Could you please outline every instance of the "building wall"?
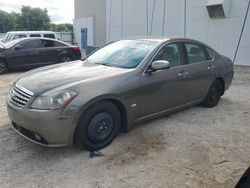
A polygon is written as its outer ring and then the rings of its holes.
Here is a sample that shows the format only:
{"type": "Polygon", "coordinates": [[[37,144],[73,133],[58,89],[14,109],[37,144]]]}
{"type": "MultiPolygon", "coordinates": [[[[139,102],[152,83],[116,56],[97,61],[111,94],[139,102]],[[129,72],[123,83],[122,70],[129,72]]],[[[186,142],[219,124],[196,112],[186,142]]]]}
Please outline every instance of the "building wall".
{"type": "MultiPolygon", "coordinates": [[[[89,29],[88,34],[89,35],[93,36],[93,41],[88,41],[91,45],[100,47],[106,43],[106,1],[104,0],[75,0],[75,11],[74,28],[74,32],[76,36],[79,36],[81,31],[80,28],[82,27],[86,27],[85,23],[89,20],[93,18],[93,27],[89,29]]],[[[76,37],[76,39],[80,46],[80,38],[76,37]]],[[[88,24],[87,25],[92,25],[90,24],[92,23],[88,24]]]]}
{"type": "Polygon", "coordinates": [[[137,36],[154,35],[172,37],[184,37],[197,39],[211,46],[222,54],[228,56],[233,60],[236,54],[235,64],[250,65],[250,11],[249,11],[237,55],[235,52],[239,41],[246,12],[249,0],[229,0],[231,7],[228,17],[223,19],[213,19],[209,18],[206,6],[208,0],[107,0],[106,3],[107,29],[106,36],[107,42],[131,36],[137,36]]]}

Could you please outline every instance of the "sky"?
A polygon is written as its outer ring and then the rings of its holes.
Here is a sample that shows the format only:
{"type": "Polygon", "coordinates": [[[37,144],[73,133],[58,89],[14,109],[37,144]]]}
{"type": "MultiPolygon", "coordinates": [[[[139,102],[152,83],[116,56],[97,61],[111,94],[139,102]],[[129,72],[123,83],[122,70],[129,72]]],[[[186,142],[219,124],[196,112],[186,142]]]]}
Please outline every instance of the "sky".
{"type": "Polygon", "coordinates": [[[22,5],[28,5],[32,7],[47,8],[50,18],[53,23],[73,23],[74,13],[74,0],[0,0],[0,9],[5,11],[8,12],[14,11],[15,12],[20,12],[22,5]]]}

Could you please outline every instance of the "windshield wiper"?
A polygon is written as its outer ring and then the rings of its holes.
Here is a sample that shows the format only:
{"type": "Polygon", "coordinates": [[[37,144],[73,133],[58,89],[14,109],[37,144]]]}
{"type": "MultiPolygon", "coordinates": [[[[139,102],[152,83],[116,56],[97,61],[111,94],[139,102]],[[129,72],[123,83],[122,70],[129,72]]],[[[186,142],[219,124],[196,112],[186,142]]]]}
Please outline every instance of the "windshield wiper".
{"type": "Polygon", "coordinates": [[[88,63],[88,59],[86,57],[80,60],[84,63],[86,63],[84,62],[88,63]]]}
{"type": "Polygon", "coordinates": [[[101,63],[95,63],[95,64],[107,66],[113,66],[111,64],[101,63]]]}
{"type": "Polygon", "coordinates": [[[95,64],[107,66],[113,67],[124,68],[126,68],[121,66],[114,64],[107,63],[109,64],[105,63],[95,63],[95,64]]]}

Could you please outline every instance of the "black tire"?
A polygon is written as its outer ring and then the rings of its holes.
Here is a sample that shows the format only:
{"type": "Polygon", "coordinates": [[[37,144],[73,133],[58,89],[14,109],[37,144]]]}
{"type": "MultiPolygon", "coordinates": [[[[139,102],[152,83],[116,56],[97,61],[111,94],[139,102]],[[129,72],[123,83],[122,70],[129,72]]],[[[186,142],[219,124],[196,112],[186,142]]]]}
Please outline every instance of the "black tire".
{"type": "Polygon", "coordinates": [[[68,62],[72,61],[72,58],[69,56],[63,56],[62,58],[61,56],[60,62],[68,62]]]}
{"type": "Polygon", "coordinates": [[[219,80],[215,80],[211,85],[209,89],[208,93],[203,103],[204,105],[205,106],[210,108],[216,106],[218,103],[221,97],[222,91],[222,85],[220,81],[219,80]]]}
{"type": "Polygon", "coordinates": [[[0,59],[0,75],[6,73],[8,69],[6,62],[2,59],[0,59]]]}
{"type": "Polygon", "coordinates": [[[85,112],[81,116],[78,122],[75,132],[75,136],[74,138],[77,145],[82,148],[85,148],[90,151],[96,151],[101,149],[109,145],[113,140],[116,136],[121,126],[121,120],[120,113],[116,106],[112,103],[108,101],[102,101],[91,107],[85,112]]]}

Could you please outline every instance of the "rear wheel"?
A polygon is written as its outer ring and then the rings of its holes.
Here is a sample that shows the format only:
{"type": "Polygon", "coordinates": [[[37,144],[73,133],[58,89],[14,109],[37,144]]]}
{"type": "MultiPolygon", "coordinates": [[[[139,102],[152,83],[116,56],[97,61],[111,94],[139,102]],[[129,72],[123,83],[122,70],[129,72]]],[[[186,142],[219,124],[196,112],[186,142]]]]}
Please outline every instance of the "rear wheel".
{"type": "Polygon", "coordinates": [[[210,87],[207,95],[204,101],[204,106],[209,107],[213,107],[217,105],[221,97],[222,90],[222,86],[220,81],[219,80],[215,80],[210,87]]]}
{"type": "Polygon", "coordinates": [[[4,60],[0,59],[0,74],[4,74],[3,73],[7,72],[8,68],[6,62],[4,60]]]}
{"type": "Polygon", "coordinates": [[[108,101],[103,101],[91,107],[85,112],[83,114],[80,118],[77,126],[75,132],[75,140],[77,144],[81,147],[88,149],[90,151],[94,151],[99,150],[105,147],[111,143],[117,134],[120,128],[121,124],[120,112],[114,104],[108,101]]]}

